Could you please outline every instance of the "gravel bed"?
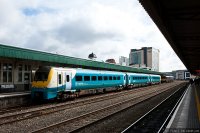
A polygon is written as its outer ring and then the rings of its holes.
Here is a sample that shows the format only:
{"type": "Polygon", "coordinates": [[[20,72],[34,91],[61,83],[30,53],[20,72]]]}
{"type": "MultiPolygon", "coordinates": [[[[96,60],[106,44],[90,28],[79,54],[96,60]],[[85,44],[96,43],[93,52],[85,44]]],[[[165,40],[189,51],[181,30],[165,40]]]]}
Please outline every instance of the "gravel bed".
{"type": "MultiPolygon", "coordinates": [[[[18,119],[18,120],[22,118],[22,119],[28,117],[34,117],[42,113],[43,114],[47,112],[51,113],[57,110],[57,111],[69,108],[72,108],[76,106],[80,106],[86,103],[90,104],[92,103],[89,103],[88,99],[82,100],[73,102],[65,103],[57,105],[52,106],[54,105],[49,106],[49,107],[37,108],[31,111],[37,110],[36,111],[38,112],[29,112],[32,110],[21,111],[23,112],[17,112],[18,116],[10,117],[11,118],[6,118],[6,119],[1,116],[0,117],[1,119],[0,124],[6,122],[12,121],[13,120],[18,119]],[[43,110],[39,112],[37,111],[42,109],[46,109],[44,110],[43,110]],[[62,105],[66,105],[67,107],[62,106],[62,105]],[[50,107],[54,107],[55,108],[48,108],[50,107]],[[46,108],[47,108],[49,109],[47,110],[46,108]],[[21,114],[24,113],[26,114],[21,114]]],[[[150,87],[142,88],[138,89],[134,89],[129,91],[126,90],[122,92],[117,93],[113,93],[109,95],[96,96],[96,97],[89,98],[89,100],[93,100],[93,102],[95,102],[99,100],[104,100],[105,98],[107,99],[111,99],[111,95],[113,99],[114,98],[118,96],[122,97],[123,95],[127,95],[127,91],[129,94],[129,92],[131,93],[135,93],[139,91],[145,91],[143,90],[147,91],[147,89],[151,89],[152,87],[152,86],[150,87]]],[[[162,85],[163,88],[166,85],[162,85]]],[[[157,87],[155,86],[154,86],[155,88],[157,87]]]]}
{"type": "MultiPolygon", "coordinates": [[[[68,107],[62,106],[56,108],[53,106],[51,106],[55,108],[46,109],[39,112],[27,113],[30,111],[25,111],[26,114],[22,114],[23,112],[17,114],[21,114],[21,115],[9,118],[10,119],[6,118],[7,119],[0,117],[1,119],[0,124],[5,122],[17,119],[24,118],[31,116],[35,117],[35,116],[45,112],[46,113],[52,113],[52,111],[61,110],[65,109],[66,110],[70,108],[73,108],[77,106],[81,106],[87,103],[90,104],[92,103],[89,103],[88,99],[84,100],[83,100],[76,102],[69,103],[59,104],[61,105],[65,105],[68,107]]],[[[123,95],[127,95],[127,91],[129,94],[129,92],[131,93],[135,93],[135,92],[140,90],[140,91],[144,90],[151,89],[150,87],[148,88],[143,88],[135,90],[126,91],[119,93],[117,93],[109,95],[96,97],[89,99],[90,100],[94,100],[91,102],[96,102],[101,100],[101,101],[105,99],[105,100],[108,99],[112,99],[113,97],[113,99],[119,95],[121,96],[119,97],[125,96],[123,95]],[[111,97],[112,95],[112,98],[111,97]]],[[[42,108],[38,109],[34,109],[37,110],[41,110],[42,108]]]]}
{"type": "MultiPolygon", "coordinates": [[[[107,102],[103,101],[99,102],[88,105],[85,105],[83,106],[70,109],[58,112],[47,115],[46,116],[36,117],[32,119],[26,120],[19,122],[11,124],[1,126],[0,128],[0,132],[29,132],[43,127],[60,121],[63,120],[75,117],[76,116],[80,115],[93,110],[96,108],[98,108],[110,105],[117,102],[117,101],[121,101],[125,99],[129,98],[138,94],[134,93],[136,94],[127,95],[123,97],[119,97],[111,100],[105,101],[107,102]]],[[[172,83],[175,84],[177,83],[172,83]]]]}
{"type": "Polygon", "coordinates": [[[165,92],[158,95],[138,104],[121,112],[117,113],[102,120],[85,127],[78,131],[75,132],[77,133],[96,133],[100,132],[105,133],[114,133],[121,132],[138,119],[166,98],[179,88],[174,88],[166,91],[165,92]]]}
{"type": "MultiPolygon", "coordinates": [[[[71,104],[75,104],[82,101],[88,100],[92,99],[91,100],[101,97],[105,97],[115,95],[119,95],[127,92],[130,91],[139,90],[137,91],[153,87],[151,86],[147,86],[149,87],[136,88],[133,90],[124,90],[121,92],[119,92],[111,91],[104,94],[105,93],[101,93],[94,95],[90,95],[80,96],[78,99],[70,101],[70,100],[65,102],[59,103],[58,103],[54,101],[51,103],[45,104],[47,103],[40,105],[35,105],[28,107],[20,107],[20,108],[7,113],[0,114],[0,118],[6,116],[17,114],[22,114],[20,113],[28,112],[32,111],[39,110],[47,108],[51,108],[51,107],[63,105],[67,104],[67,105],[71,104]]],[[[166,85],[167,84],[162,84],[162,86],[166,85]]]]}
{"type": "MultiPolygon", "coordinates": [[[[51,131],[54,132],[60,132],[64,131],[66,132],[70,132],[77,128],[81,127],[96,121],[110,115],[119,111],[120,110],[124,109],[133,105],[137,103],[145,98],[145,99],[148,97],[141,97],[136,99],[135,99],[130,102],[116,106],[109,110],[104,111],[96,114],[94,115],[89,116],[83,119],[77,121],[77,122],[65,124],[65,126],[61,126],[57,128],[55,128],[51,131]],[[78,125],[74,125],[74,123],[76,124],[78,125]]],[[[148,96],[150,97],[154,95],[156,94],[152,94],[150,95],[148,96]]]]}

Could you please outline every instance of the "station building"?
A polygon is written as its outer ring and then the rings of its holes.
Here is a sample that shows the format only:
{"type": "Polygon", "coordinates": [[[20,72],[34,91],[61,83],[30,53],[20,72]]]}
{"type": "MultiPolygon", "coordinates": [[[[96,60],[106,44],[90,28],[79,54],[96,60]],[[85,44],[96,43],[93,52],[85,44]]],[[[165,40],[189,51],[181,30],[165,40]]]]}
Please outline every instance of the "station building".
{"type": "Polygon", "coordinates": [[[128,72],[146,73],[153,74],[163,74],[159,72],[158,72],[140,69],[129,67],[113,64],[102,62],[96,61],[77,58],[67,56],[38,51],[27,49],[16,47],[4,45],[0,44],[0,93],[7,92],[26,91],[30,91],[31,87],[31,83],[33,80],[35,71],[41,66],[50,66],[63,67],[84,68],[86,69],[105,70],[117,71],[128,72]]]}
{"type": "Polygon", "coordinates": [[[175,79],[180,80],[189,80],[191,77],[191,75],[189,71],[187,70],[175,70],[177,71],[172,71],[172,73],[175,79]]]}

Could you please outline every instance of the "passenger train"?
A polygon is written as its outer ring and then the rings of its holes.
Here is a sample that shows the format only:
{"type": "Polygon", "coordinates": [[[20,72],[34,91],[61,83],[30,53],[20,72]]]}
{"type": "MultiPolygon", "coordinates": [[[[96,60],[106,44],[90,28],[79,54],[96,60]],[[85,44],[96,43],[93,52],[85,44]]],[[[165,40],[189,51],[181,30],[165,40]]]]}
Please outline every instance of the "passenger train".
{"type": "Polygon", "coordinates": [[[124,88],[131,88],[138,85],[146,85],[157,84],[161,83],[161,76],[159,75],[145,74],[139,73],[117,72],[113,71],[91,70],[85,69],[65,68],[55,67],[43,66],[45,67],[41,67],[36,71],[35,75],[34,80],[32,83],[31,95],[33,99],[37,99],[39,98],[44,100],[55,99],[60,99],[64,100],[68,98],[77,97],[81,94],[84,93],[96,93],[101,91],[104,92],[110,90],[120,90],[124,88]]]}

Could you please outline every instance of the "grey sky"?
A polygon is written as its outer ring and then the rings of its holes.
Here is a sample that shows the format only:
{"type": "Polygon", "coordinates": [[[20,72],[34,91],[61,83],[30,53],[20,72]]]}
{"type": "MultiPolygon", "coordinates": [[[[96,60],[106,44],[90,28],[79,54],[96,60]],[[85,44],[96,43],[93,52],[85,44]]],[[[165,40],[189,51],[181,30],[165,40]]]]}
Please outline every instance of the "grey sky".
{"type": "Polygon", "coordinates": [[[75,0],[50,0],[33,0],[29,1],[25,0],[0,0],[0,43],[3,44],[10,45],[55,53],[76,57],[85,58],[92,52],[96,54],[99,60],[105,60],[108,58],[113,58],[118,62],[119,55],[128,57],[131,48],[152,47],[156,48],[160,50],[160,71],[170,71],[178,69],[185,69],[185,68],[168,43],[138,1],[138,0],[75,0]]]}

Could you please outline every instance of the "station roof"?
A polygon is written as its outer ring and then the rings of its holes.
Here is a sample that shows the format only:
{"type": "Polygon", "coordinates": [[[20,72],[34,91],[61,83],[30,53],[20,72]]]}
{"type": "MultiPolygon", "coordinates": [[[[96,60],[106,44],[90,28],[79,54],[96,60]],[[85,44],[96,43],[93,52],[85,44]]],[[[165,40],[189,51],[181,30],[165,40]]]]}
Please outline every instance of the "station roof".
{"type": "Polygon", "coordinates": [[[67,65],[78,67],[88,68],[91,69],[99,69],[116,71],[131,72],[142,73],[157,74],[161,75],[163,73],[148,70],[140,69],[129,67],[113,64],[106,63],[102,62],[84,59],[72,57],[61,55],[50,53],[33,50],[16,47],[4,45],[0,44],[0,57],[4,57],[8,58],[17,59],[27,60],[44,62],[55,63],[57,63],[61,65],[59,66],[67,67],[67,65]]]}
{"type": "Polygon", "coordinates": [[[192,74],[196,74],[197,71],[200,70],[200,58],[199,60],[200,54],[200,1],[198,0],[139,0],[142,5],[158,27],[168,41],[171,46],[182,61],[187,68],[192,74]]]}

